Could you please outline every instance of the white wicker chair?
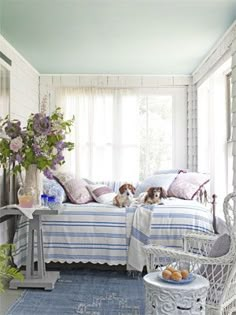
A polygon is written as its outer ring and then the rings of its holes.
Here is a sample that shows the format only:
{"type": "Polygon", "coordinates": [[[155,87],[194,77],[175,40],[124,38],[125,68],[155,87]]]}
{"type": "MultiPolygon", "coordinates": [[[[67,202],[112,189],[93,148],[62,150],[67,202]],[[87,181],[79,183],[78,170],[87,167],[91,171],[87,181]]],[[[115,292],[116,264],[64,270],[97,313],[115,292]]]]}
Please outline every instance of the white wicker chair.
{"type": "Polygon", "coordinates": [[[230,247],[229,251],[226,255],[219,257],[206,257],[213,243],[218,237],[214,235],[192,234],[187,235],[184,239],[184,251],[153,245],[147,245],[143,247],[147,258],[147,272],[162,270],[170,264],[179,268],[188,268],[190,272],[196,272],[206,277],[210,281],[210,286],[206,302],[206,315],[229,315],[236,310],[236,191],[226,196],[224,200],[223,208],[226,222],[230,236],[230,247]]]}

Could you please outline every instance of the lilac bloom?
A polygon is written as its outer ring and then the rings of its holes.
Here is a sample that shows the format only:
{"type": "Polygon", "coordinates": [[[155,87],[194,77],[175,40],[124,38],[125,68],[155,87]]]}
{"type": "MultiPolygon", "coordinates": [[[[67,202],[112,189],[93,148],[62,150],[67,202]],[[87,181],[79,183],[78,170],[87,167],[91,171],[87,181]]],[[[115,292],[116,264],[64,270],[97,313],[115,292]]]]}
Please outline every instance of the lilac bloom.
{"type": "Polygon", "coordinates": [[[64,156],[63,156],[60,154],[59,153],[55,159],[57,162],[58,163],[62,162],[64,160],[64,156]]]}
{"type": "Polygon", "coordinates": [[[23,160],[22,156],[18,153],[17,153],[15,158],[18,163],[20,164],[23,160]]]}
{"type": "Polygon", "coordinates": [[[56,166],[58,163],[56,159],[55,159],[51,161],[53,162],[52,163],[51,168],[52,170],[56,170],[56,166]]]}
{"type": "Polygon", "coordinates": [[[39,145],[35,144],[32,145],[33,149],[33,150],[36,156],[40,156],[42,152],[41,153],[41,149],[39,145]]]}
{"type": "Polygon", "coordinates": [[[66,143],[62,141],[60,141],[56,143],[56,147],[58,151],[59,152],[63,150],[66,146],[66,143]]]}
{"type": "Polygon", "coordinates": [[[53,179],[53,175],[51,171],[47,168],[43,171],[43,172],[45,176],[49,179],[53,179]]]}

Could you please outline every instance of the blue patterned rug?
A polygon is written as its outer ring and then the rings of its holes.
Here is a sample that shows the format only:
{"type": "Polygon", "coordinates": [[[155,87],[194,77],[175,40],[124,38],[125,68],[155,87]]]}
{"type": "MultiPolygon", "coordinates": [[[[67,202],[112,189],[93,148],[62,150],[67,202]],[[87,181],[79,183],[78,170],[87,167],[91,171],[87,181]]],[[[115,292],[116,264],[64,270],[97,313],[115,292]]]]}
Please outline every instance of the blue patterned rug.
{"type": "Polygon", "coordinates": [[[95,315],[144,315],[145,311],[144,305],[145,303],[145,297],[143,281],[141,277],[137,277],[133,278],[128,276],[126,272],[122,271],[79,270],[61,271],[61,277],[56,284],[55,289],[51,291],[46,291],[39,289],[33,289],[25,290],[23,294],[20,298],[10,309],[6,315],[68,315],[72,314],[95,315]]]}

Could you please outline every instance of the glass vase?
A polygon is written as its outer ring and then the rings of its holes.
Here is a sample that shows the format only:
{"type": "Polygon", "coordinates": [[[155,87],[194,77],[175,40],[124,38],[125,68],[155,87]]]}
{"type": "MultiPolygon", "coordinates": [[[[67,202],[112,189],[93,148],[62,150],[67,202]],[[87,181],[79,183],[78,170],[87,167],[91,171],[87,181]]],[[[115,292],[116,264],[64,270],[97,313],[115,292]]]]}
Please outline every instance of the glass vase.
{"type": "Polygon", "coordinates": [[[25,189],[33,189],[34,191],[34,206],[40,206],[41,202],[42,186],[42,174],[35,164],[32,164],[26,169],[25,174],[25,181],[24,185],[25,189]]]}

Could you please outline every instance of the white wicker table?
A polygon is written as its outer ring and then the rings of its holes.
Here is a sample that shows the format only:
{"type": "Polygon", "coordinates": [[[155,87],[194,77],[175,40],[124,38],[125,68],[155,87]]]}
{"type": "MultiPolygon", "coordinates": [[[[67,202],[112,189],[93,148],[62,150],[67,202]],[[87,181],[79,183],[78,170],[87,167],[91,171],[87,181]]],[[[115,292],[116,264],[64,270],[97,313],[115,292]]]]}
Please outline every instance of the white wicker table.
{"type": "Polygon", "coordinates": [[[146,308],[145,315],[150,315],[205,315],[205,303],[208,289],[209,285],[209,281],[202,276],[196,275],[196,279],[190,283],[186,284],[173,284],[165,282],[159,278],[160,272],[153,272],[144,276],[144,281],[146,293],[146,308]]]}

